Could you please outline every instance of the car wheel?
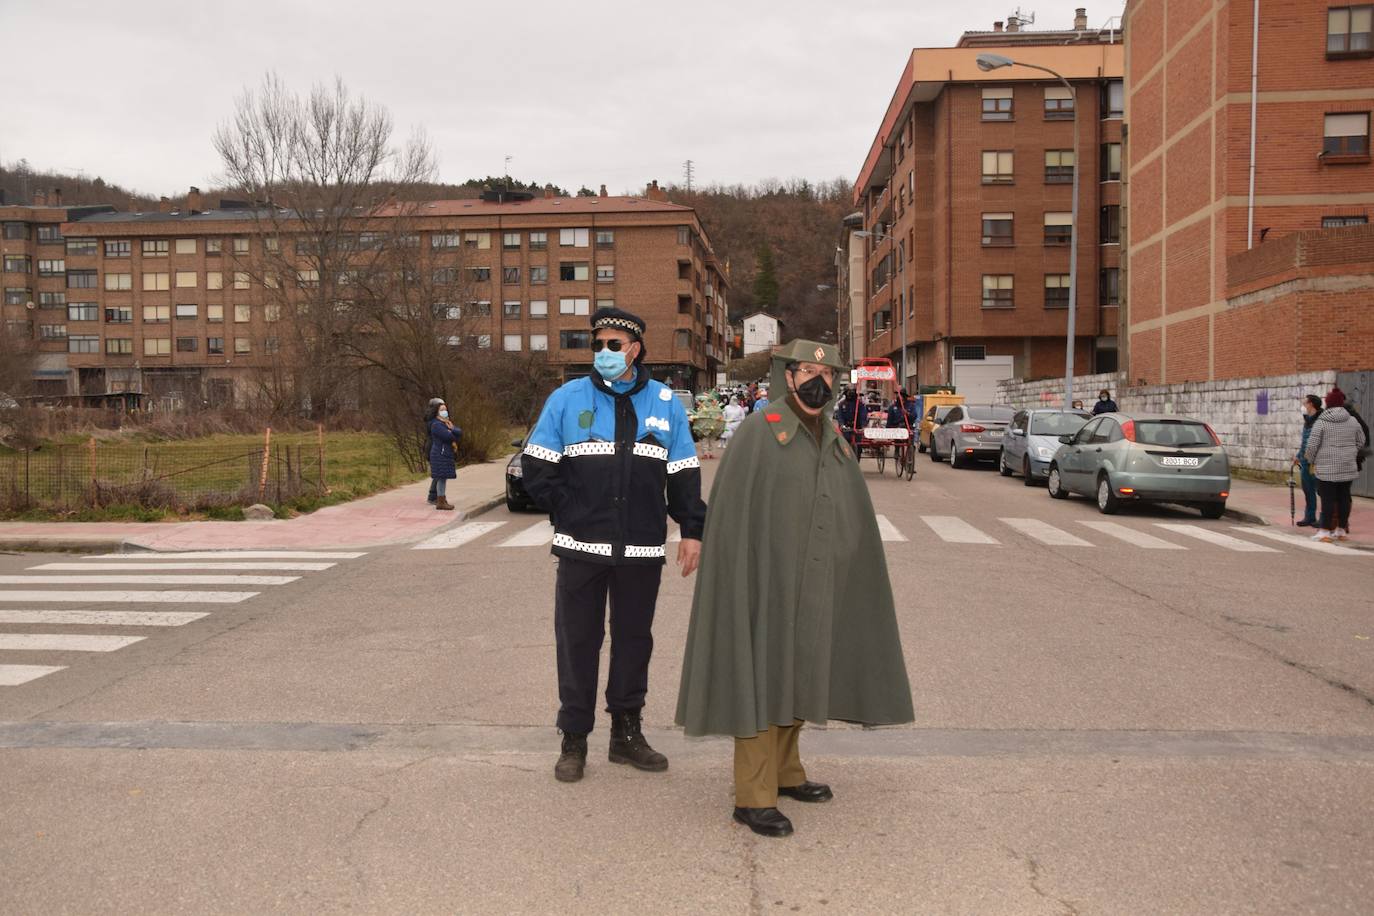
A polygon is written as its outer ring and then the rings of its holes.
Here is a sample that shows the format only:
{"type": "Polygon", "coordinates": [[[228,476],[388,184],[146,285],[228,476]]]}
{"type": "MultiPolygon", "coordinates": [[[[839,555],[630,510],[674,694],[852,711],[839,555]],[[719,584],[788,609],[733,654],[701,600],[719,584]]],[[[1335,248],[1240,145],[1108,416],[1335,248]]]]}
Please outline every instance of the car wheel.
{"type": "Polygon", "coordinates": [[[929,452],[930,460],[934,463],[939,463],[941,459],[938,453],[937,446],[937,442],[934,437],[932,437],[929,448],[929,452]]]}
{"type": "Polygon", "coordinates": [[[1120,509],[1120,502],[1111,485],[1108,475],[1104,473],[1099,476],[1097,487],[1097,503],[1100,513],[1109,515],[1114,514],[1120,509]]]}
{"type": "Polygon", "coordinates": [[[1022,468],[1023,485],[1027,487],[1035,486],[1036,482],[1031,473],[1031,468],[1028,456],[1023,457],[1022,468]]]}
{"type": "Polygon", "coordinates": [[[927,451],[927,447],[924,443],[918,442],[918,452],[924,455],[927,451]]]}
{"type": "Polygon", "coordinates": [[[1004,477],[1010,477],[1013,473],[1012,469],[1007,464],[1005,450],[999,451],[999,474],[1004,477]]]}
{"type": "Polygon", "coordinates": [[[1203,518],[1216,520],[1223,517],[1225,510],[1225,502],[1219,503],[1211,503],[1201,504],[1199,507],[1203,518]]]}
{"type": "Polygon", "coordinates": [[[1066,499],[1068,495],[1067,491],[1063,489],[1060,473],[1057,465],[1051,465],[1048,475],[1047,482],[1047,489],[1050,497],[1056,499],[1066,499]]]}
{"type": "Polygon", "coordinates": [[[961,468],[961,462],[959,456],[959,451],[957,445],[952,440],[951,445],[951,449],[948,458],[949,464],[951,468],[961,468]]]}

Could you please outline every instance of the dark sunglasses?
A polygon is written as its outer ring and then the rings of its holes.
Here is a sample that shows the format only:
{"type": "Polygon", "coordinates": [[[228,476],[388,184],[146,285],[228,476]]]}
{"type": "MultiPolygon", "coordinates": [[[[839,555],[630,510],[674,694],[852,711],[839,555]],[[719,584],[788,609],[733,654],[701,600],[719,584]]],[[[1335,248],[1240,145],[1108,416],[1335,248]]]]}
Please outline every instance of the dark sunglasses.
{"type": "Polygon", "coordinates": [[[600,352],[603,348],[607,348],[613,352],[620,352],[629,344],[619,339],[615,339],[605,340],[597,339],[592,341],[591,348],[593,352],[600,352]]]}

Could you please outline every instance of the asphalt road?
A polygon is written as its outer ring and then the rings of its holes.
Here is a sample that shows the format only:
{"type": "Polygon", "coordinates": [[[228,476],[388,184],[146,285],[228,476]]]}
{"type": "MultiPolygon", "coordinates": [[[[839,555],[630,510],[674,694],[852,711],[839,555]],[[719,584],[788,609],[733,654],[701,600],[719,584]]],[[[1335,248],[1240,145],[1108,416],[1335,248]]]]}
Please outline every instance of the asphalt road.
{"type": "Polygon", "coordinates": [[[351,558],[95,558],[53,555],[0,556],[0,676],[17,664],[61,669],[0,690],[1,912],[512,912],[1365,913],[1374,893],[1374,554],[1309,547],[1284,533],[1182,511],[1133,509],[1108,519],[1086,500],[1059,502],[988,469],[956,470],[922,460],[913,483],[866,471],[882,525],[918,717],[911,729],[807,728],[801,744],[810,777],[833,784],[836,801],[819,806],[783,805],[798,827],[790,840],[761,840],[731,822],[730,743],[684,739],[671,725],[693,581],[665,571],[646,719],[650,740],[673,760],[668,774],[641,774],[605,762],[606,729],[597,727],[587,779],[573,786],[554,782],[553,562],[539,516],[494,510],[434,549],[384,548],[351,558]],[[328,565],[322,569],[140,569],[146,562],[328,565]],[[296,577],[281,584],[148,580],[165,575],[296,577]],[[143,637],[132,644],[83,642],[81,652],[35,637],[143,637]],[[184,618],[54,617],[53,612],[206,615],[184,618]],[[36,569],[50,563],[98,563],[115,569],[36,569]],[[104,584],[68,583],[57,576],[115,576],[104,584]],[[250,596],[203,601],[206,591],[250,596]]]}

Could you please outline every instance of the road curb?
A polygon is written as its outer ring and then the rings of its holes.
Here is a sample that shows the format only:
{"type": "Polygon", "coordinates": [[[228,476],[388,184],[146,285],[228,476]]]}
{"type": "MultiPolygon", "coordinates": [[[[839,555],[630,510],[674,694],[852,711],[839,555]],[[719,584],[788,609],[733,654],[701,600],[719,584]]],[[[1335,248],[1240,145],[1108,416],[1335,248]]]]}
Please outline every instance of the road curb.
{"type": "Polygon", "coordinates": [[[458,521],[465,521],[483,514],[504,504],[506,496],[504,491],[494,496],[468,505],[460,509],[458,521]]]}
{"type": "Polygon", "coordinates": [[[1235,520],[1269,527],[1270,523],[1265,516],[1243,509],[1234,508],[1228,505],[1224,513],[1225,517],[1235,520]]]}
{"type": "Polygon", "coordinates": [[[123,539],[103,539],[40,538],[36,539],[15,538],[11,539],[0,539],[0,552],[55,552],[78,553],[102,553],[121,552],[129,545],[123,539]]]}

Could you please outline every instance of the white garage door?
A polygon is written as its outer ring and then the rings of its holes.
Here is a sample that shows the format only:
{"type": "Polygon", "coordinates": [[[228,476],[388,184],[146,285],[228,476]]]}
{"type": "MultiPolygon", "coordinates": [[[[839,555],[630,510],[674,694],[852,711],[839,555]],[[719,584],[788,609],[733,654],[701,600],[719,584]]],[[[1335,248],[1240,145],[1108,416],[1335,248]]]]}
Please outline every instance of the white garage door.
{"type": "Polygon", "coordinates": [[[954,359],[953,364],[953,381],[957,393],[964,396],[965,403],[976,405],[994,404],[997,392],[997,381],[1013,378],[1013,356],[990,355],[982,359],[954,359]]]}

